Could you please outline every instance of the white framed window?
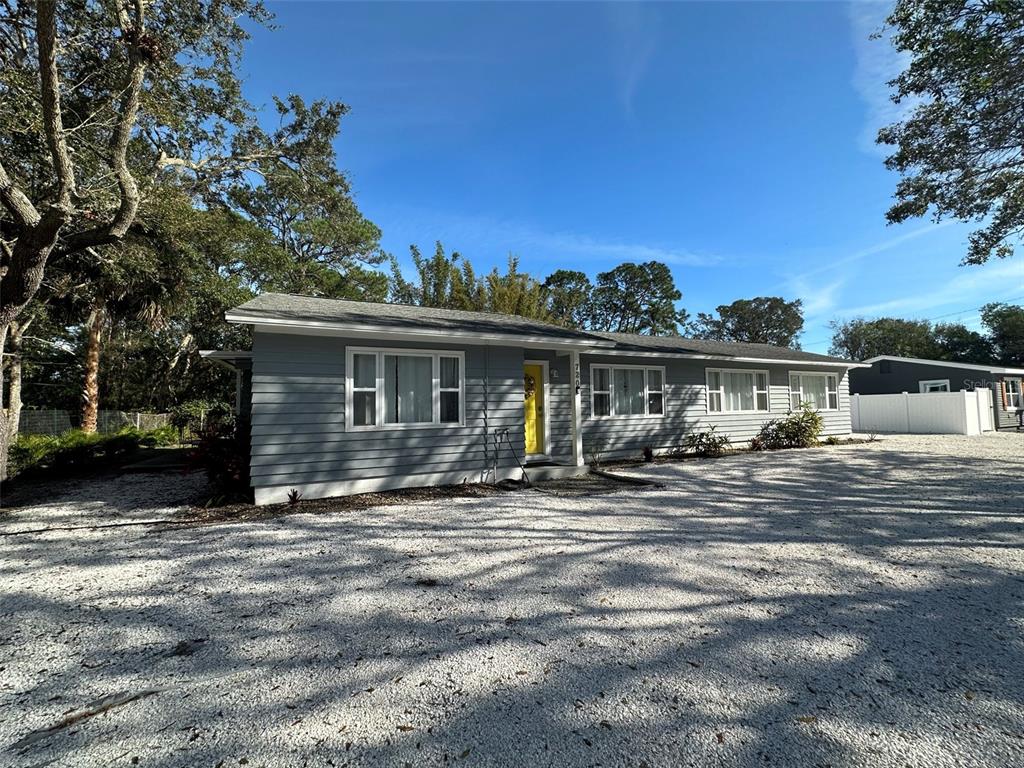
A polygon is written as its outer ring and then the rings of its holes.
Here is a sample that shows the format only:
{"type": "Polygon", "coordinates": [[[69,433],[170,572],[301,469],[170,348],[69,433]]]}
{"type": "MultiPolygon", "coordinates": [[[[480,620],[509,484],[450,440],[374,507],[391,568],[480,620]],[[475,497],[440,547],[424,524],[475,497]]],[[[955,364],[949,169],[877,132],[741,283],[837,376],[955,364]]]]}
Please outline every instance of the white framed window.
{"type": "Polygon", "coordinates": [[[707,409],[708,413],[725,412],[734,413],[753,412],[770,412],[769,375],[767,370],[731,369],[717,369],[707,368],[706,373],[707,409]]]}
{"type": "Polygon", "coordinates": [[[400,429],[439,426],[458,426],[465,424],[465,358],[462,352],[403,349],[385,349],[349,347],[346,351],[346,429],[351,431],[400,429]]]}
{"type": "Polygon", "coordinates": [[[947,379],[943,380],[925,380],[919,381],[919,393],[945,392],[950,392],[950,381],[947,379]]]}
{"type": "Polygon", "coordinates": [[[628,417],[663,417],[665,408],[665,367],[591,365],[591,418],[628,417]]]}
{"type": "Polygon", "coordinates": [[[838,374],[813,372],[790,372],[789,376],[790,386],[790,407],[794,410],[800,407],[802,403],[808,403],[818,411],[839,410],[838,379],[838,374]]]}
{"type": "Polygon", "coordinates": [[[1020,409],[1024,406],[1021,380],[1013,379],[1003,379],[1006,406],[1008,410],[1020,409]]]}

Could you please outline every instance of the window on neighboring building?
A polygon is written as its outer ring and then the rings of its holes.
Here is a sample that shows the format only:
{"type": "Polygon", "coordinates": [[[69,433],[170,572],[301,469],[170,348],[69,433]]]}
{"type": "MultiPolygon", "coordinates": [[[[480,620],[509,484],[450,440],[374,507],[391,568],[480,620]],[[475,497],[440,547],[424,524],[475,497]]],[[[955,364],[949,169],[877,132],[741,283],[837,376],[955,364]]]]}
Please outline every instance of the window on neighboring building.
{"type": "Polygon", "coordinates": [[[838,376],[834,374],[818,373],[790,372],[790,405],[792,410],[800,407],[802,403],[808,403],[817,410],[835,410],[839,409],[838,384],[838,376]]]}
{"type": "Polygon", "coordinates": [[[766,412],[770,411],[769,398],[769,376],[767,371],[754,370],[706,369],[707,411],[712,412],[766,412]]]}
{"type": "Polygon", "coordinates": [[[925,380],[919,382],[919,390],[921,393],[942,392],[950,392],[950,383],[948,379],[944,380],[925,380]]]}
{"type": "Polygon", "coordinates": [[[431,352],[415,350],[369,349],[350,349],[347,364],[347,411],[350,415],[348,427],[352,429],[384,429],[436,425],[453,425],[463,423],[464,370],[464,355],[457,352],[431,352]]]}
{"type": "Polygon", "coordinates": [[[664,368],[650,368],[638,366],[617,366],[591,365],[591,417],[628,416],[661,416],[664,412],[664,368]]]}
{"type": "Polygon", "coordinates": [[[1022,400],[1022,389],[1021,380],[1015,379],[1003,379],[1006,405],[1007,409],[1019,409],[1023,407],[1022,400]]]}

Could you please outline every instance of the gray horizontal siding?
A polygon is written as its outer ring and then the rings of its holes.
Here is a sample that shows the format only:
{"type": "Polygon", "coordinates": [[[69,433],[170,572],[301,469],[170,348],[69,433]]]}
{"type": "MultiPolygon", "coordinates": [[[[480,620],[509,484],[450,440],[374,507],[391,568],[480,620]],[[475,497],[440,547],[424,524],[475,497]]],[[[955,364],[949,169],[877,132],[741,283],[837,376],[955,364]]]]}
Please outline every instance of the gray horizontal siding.
{"type": "MultiPolygon", "coordinates": [[[[522,369],[524,358],[548,361],[546,450],[553,459],[568,462],[572,456],[572,380],[568,355],[517,348],[399,343],[388,346],[328,337],[256,333],[253,346],[251,475],[255,488],[298,487],[308,484],[358,482],[418,475],[459,475],[474,480],[484,476],[494,465],[494,431],[506,427],[515,450],[522,456],[524,444],[522,369]],[[460,350],[465,352],[465,426],[369,431],[345,431],[345,351],[349,345],[460,350]]],[[[789,410],[788,376],[791,370],[804,370],[800,366],[730,364],[723,367],[769,370],[771,413],[762,414],[707,414],[704,370],[718,365],[704,361],[643,357],[582,355],[582,427],[585,456],[639,455],[646,445],[662,452],[680,444],[690,433],[714,426],[738,445],[748,441],[768,419],[783,417],[789,410]],[[590,365],[595,363],[665,367],[665,417],[590,419],[590,365]]],[[[827,369],[840,375],[840,411],[824,413],[826,435],[850,433],[848,380],[844,369],[827,369]]],[[[515,467],[515,458],[502,441],[497,462],[499,469],[515,467]]]]}
{"type": "MultiPolygon", "coordinates": [[[[522,370],[523,350],[506,347],[471,347],[407,343],[379,344],[328,337],[255,332],[253,348],[251,475],[254,487],[356,481],[401,475],[458,472],[476,480],[494,466],[493,430],[508,427],[513,445],[523,445],[522,370]],[[465,425],[370,431],[345,431],[345,365],[347,345],[407,348],[464,350],[465,354],[465,425]]],[[[515,460],[505,447],[498,453],[498,467],[514,466],[515,460]]]]}
{"type": "MultiPolygon", "coordinates": [[[[640,454],[647,445],[657,451],[665,451],[681,444],[689,434],[706,430],[713,426],[738,446],[750,440],[767,421],[785,416],[789,410],[789,371],[808,371],[798,365],[721,363],[704,361],[650,357],[597,356],[585,355],[582,359],[582,398],[584,451],[588,458],[598,454],[605,457],[640,454]],[[590,368],[592,364],[611,365],[633,365],[665,368],[665,415],[661,417],[635,417],[591,418],[591,388],[590,368]],[[706,369],[716,367],[769,371],[769,413],[748,414],[708,413],[705,379],[706,369]]],[[[848,378],[844,369],[827,369],[814,367],[814,371],[839,374],[839,411],[823,411],[823,435],[848,435],[850,430],[848,378]]]]}

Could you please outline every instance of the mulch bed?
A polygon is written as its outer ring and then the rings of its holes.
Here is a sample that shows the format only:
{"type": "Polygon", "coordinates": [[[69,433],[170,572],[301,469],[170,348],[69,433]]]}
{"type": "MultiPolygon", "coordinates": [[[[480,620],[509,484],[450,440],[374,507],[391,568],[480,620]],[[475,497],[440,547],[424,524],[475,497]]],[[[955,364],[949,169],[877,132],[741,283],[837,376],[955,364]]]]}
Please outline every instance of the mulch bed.
{"type": "Polygon", "coordinates": [[[258,506],[248,503],[236,503],[219,506],[191,507],[181,514],[182,520],[198,524],[269,519],[294,514],[322,514],[453,498],[479,498],[500,495],[514,489],[492,484],[474,483],[456,485],[403,489],[321,499],[301,500],[294,504],[286,503],[258,506]]]}

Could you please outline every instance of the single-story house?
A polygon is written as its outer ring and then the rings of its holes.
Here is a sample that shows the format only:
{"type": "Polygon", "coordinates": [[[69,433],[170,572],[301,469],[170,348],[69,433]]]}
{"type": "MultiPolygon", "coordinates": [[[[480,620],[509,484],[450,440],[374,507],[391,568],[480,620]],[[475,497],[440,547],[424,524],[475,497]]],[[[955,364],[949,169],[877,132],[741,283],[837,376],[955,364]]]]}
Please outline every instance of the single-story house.
{"type": "Polygon", "coordinates": [[[892,356],[878,356],[863,361],[869,366],[852,370],[850,378],[850,393],[863,395],[882,394],[945,392],[990,388],[993,392],[994,423],[997,429],[1018,428],[1024,408],[1024,369],[994,365],[982,365],[892,356]]]}
{"type": "Polygon", "coordinates": [[[783,417],[793,405],[809,400],[823,413],[825,435],[850,434],[848,371],[859,364],[837,358],[773,346],[580,331],[515,316],[267,293],[226,313],[228,322],[253,326],[252,352],[213,352],[206,355],[239,369],[239,397],[248,397],[251,422],[251,477],[257,503],[281,502],[293,488],[312,498],[404,487],[519,478],[521,461],[533,477],[583,473],[597,459],[640,455],[647,446],[659,453],[679,445],[689,433],[715,427],[736,442],[749,440],[767,420],[783,417]]]}

